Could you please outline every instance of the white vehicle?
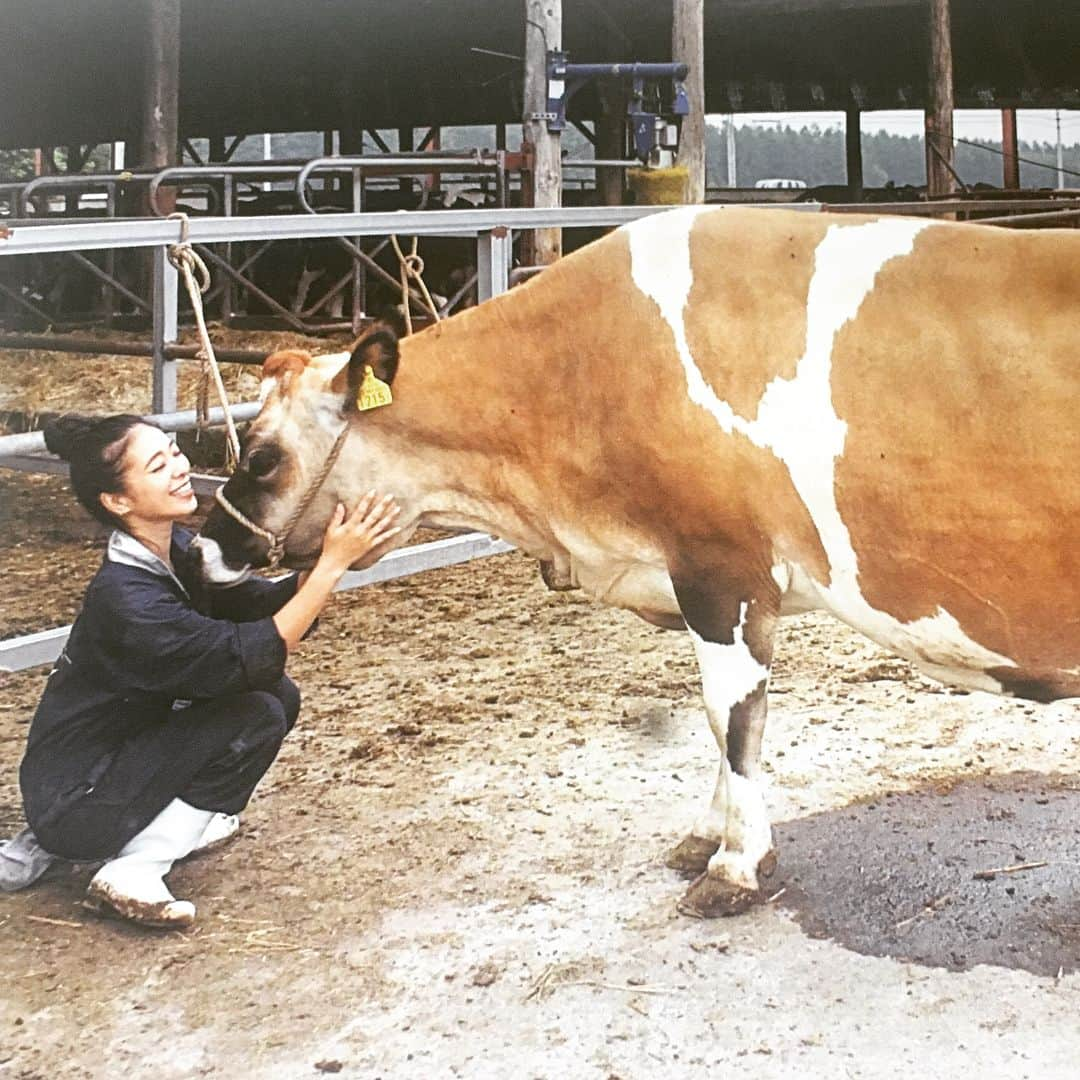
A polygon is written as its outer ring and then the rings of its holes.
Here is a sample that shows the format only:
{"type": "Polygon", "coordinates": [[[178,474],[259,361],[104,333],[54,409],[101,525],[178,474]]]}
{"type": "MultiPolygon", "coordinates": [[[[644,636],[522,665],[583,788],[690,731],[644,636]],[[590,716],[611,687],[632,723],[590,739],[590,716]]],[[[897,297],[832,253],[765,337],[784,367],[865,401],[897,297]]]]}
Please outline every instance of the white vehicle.
{"type": "Polygon", "coordinates": [[[781,178],[769,178],[756,181],[755,188],[762,189],[807,189],[807,182],[797,179],[781,178]]]}

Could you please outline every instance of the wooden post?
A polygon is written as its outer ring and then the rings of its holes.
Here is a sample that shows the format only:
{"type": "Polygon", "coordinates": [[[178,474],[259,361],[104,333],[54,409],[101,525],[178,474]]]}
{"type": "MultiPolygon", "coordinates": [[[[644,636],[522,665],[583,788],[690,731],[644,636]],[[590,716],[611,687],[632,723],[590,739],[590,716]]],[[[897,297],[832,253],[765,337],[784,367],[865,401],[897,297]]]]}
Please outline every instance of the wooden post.
{"type": "MultiPolygon", "coordinates": [[[[620,80],[600,80],[597,85],[600,109],[595,122],[595,157],[602,160],[624,160],[626,155],[626,99],[625,84],[620,80]]],[[[625,170],[621,168],[599,167],[596,173],[596,185],[600,205],[623,205],[625,170]]]]}
{"type": "Polygon", "coordinates": [[[948,195],[956,189],[952,169],[954,159],[953,132],[953,68],[951,34],[950,0],[929,0],[930,60],[928,106],[925,117],[925,128],[928,196],[932,198],[948,195]]]}
{"type": "Polygon", "coordinates": [[[180,44],[180,0],[147,0],[144,9],[146,16],[144,43],[143,89],[138,150],[138,164],[145,168],[164,168],[179,163],[177,150],[179,143],[178,118],[180,44]]]}
{"type": "Polygon", "coordinates": [[[342,156],[362,156],[364,147],[363,143],[364,131],[363,124],[350,109],[343,119],[340,131],[339,149],[342,156]]]}
{"type": "Polygon", "coordinates": [[[1003,188],[1016,190],[1020,188],[1020,175],[1016,115],[1015,107],[1001,109],[1003,162],[1003,188]]]}
{"type": "MultiPolygon", "coordinates": [[[[136,8],[142,12],[142,47],[141,98],[133,166],[161,169],[179,164],[179,85],[181,0],[147,0],[136,8]]],[[[169,266],[161,269],[162,252],[156,249],[144,254],[137,262],[135,272],[138,278],[137,292],[149,293],[153,299],[155,313],[171,305],[172,330],[162,331],[155,314],[155,342],[175,340],[175,290],[176,272],[169,266]]],[[[175,403],[175,363],[168,362],[155,345],[153,405],[175,403]]],[[[139,184],[130,193],[120,211],[124,215],[148,216],[150,212],[148,191],[139,184]]],[[[157,206],[164,215],[174,211],[176,203],[176,187],[165,186],[158,192],[157,206]]]]}
{"type": "MultiPolygon", "coordinates": [[[[528,205],[539,207],[560,207],[562,189],[561,144],[559,133],[548,132],[546,119],[548,86],[547,75],[547,51],[561,48],[562,32],[562,0],[524,0],[525,25],[524,30],[525,52],[523,136],[522,147],[529,170],[530,188],[528,205]]],[[[561,256],[562,236],[559,229],[534,230],[526,263],[546,265],[556,261],[561,256]]]]}
{"type": "Polygon", "coordinates": [[[687,203],[703,203],[705,199],[705,117],[704,94],[704,0],[673,0],[672,49],[672,62],[684,62],[690,66],[685,85],[691,111],[682,119],[676,164],[688,168],[687,203]]]}
{"type": "MultiPolygon", "coordinates": [[[[398,154],[406,154],[414,150],[414,129],[409,125],[408,127],[398,127],[398,154]]],[[[411,196],[413,191],[413,179],[410,175],[399,178],[398,186],[400,197],[404,200],[411,196]]]]}
{"type": "MultiPolygon", "coordinates": [[[[429,130],[424,140],[424,149],[433,152],[442,150],[441,127],[433,125],[429,130]]],[[[430,196],[439,194],[442,190],[441,173],[436,172],[424,175],[422,182],[423,187],[430,196]]]]}
{"type": "Polygon", "coordinates": [[[846,110],[845,138],[846,150],[846,166],[849,201],[860,202],[863,198],[863,165],[861,141],[861,114],[859,108],[853,107],[846,110]]]}

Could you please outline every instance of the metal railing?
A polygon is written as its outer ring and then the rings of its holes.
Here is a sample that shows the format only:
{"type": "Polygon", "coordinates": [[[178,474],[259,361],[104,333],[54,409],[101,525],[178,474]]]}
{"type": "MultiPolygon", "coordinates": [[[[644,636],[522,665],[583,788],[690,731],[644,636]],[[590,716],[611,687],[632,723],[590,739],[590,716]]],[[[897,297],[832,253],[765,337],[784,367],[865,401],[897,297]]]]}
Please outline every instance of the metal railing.
{"type": "MultiPolygon", "coordinates": [[[[616,227],[671,207],[604,207],[600,208],[514,209],[278,216],[243,218],[192,218],[188,225],[190,242],[204,244],[263,239],[385,235],[391,233],[475,237],[480,300],[507,291],[513,231],[528,228],[616,227]]],[[[0,256],[50,252],[147,248],[153,252],[153,418],[169,431],[194,424],[194,413],[176,411],[176,341],[178,321],[178,277],[167,257],[167,246],[181,241],[181,222],[161,218],[55,224],[22,222],[0,230],[0,256]]],[[[346,574],[338,589],[349,589],[512,550],[512,545],[479,532],[396,550],[367,571],[346,574]]],[[[0,671],[14,671],[54,661],[62,650],[71,627],[61,627],[0,642],[0,671]]],[[[35,457],[45,446],[40,431],[0,438],[0,467],[56,473],[67,468],[51,456],[35,457]]],[[[224,478],[203,476],[196,478],[199,490],[205,492],[224,482],[224,478]]],[[[238,419],[247,418],[259,410],[256,402],[233,407],[238,419]]],[[[220,422],[221,410],[210,411],[220,422]]]]}

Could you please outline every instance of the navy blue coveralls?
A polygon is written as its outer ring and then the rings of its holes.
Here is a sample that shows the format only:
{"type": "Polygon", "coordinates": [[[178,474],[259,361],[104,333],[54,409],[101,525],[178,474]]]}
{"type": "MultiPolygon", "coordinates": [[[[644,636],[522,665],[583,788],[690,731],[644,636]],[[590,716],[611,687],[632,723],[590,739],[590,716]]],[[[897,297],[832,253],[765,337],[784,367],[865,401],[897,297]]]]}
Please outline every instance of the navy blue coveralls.
{"type": "Polygon", "coordinates": [[[27,820],[44,849],[78,862],[112,857],[176,797],[202,810],[238,813],[273,760],[299,712],[300,692],[284,674],[287,650],[271,616],[297,592],[296,575],[274,583],[254,577],[230,589],[210,591],[197,610],[191,598],[199,594],[189,532],[174,527],[171,555],[173,570],[127,533],[115,532],[32,721],[19,776],[27,820]]]}

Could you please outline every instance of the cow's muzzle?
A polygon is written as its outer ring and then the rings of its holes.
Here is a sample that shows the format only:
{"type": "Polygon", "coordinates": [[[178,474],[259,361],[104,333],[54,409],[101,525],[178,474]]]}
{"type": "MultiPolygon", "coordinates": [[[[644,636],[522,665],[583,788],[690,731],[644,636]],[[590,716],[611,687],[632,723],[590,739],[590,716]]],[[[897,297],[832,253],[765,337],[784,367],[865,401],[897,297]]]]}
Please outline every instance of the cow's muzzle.
{"type": "Polygon", "coordinates": [[[322,468],[312,481],[300,502],[277,534],[251,520],[232,504],[225,495],[222,487],[215,494],[218,506],[235,521],[253,534],[265,540],[269,544],[267,568],[273,570],[279,566],[284,556],[286,543],[291,532],[313,502],[333,468],[344,446],[351,428],[348,419],[334,443],[322,468]]]}

